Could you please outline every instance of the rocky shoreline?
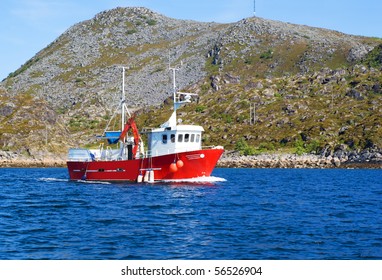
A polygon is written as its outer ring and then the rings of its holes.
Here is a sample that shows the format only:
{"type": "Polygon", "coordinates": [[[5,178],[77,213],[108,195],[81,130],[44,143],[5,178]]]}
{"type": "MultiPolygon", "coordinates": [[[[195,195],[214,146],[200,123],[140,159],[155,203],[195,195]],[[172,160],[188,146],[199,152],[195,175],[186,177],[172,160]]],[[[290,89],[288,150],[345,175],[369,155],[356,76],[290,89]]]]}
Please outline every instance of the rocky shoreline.
{"type": "Polygon", "coordinates": [[[0,168],[9,167],[17,167],[21,168],[26,167],[62,167],[66,166],[66,155],[51,155],[51,154],[44,156],[38,157],[34,157],[21,155],[15,152],[0,151],[0,168]]]}
{"type": "MultiPolygon", "coordinates": [[[[303,155],[289,154],[264,154],[252,156],[241,156],[238,152],[230,151],[226,151],[216,166],[226,168],[320,168],[363,168],[382,169],[382,153],[378,152],[365,152],[354,155],[350,154],[349,155],[333,156],[317,155],[307,154],[303,155]]],[[[0,151],[0,167],[66,167],[66,155],[51,155],[39,158],[29,157],[20,155],[14,152],[8,152],[0,151]]]]}
{"type": "Polygon", "coordinates": [[[218,167],[235,168],[317,168],[321,169],[326,168],[365,168],[382,169],[382,154],[378,152],[372,153],[361,153],[350,157],[347,155],[343,156],[321,155],[306,154],[302,155],[290,154],[265,154],[250,156],[243,156],[236,152],[226,152],[218,162],[218,167]]]}

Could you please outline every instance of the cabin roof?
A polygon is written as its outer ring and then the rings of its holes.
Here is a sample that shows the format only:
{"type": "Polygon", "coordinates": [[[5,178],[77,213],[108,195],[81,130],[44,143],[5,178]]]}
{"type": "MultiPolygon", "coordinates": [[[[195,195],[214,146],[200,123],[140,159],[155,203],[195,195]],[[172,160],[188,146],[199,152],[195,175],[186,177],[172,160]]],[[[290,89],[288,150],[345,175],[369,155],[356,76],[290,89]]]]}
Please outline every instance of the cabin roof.
{"type": "Polygon", "coordinates": [[[178,132],[203,132],[204,130],[202,126],[194,125],[178,125],[174,127],[167,127],[151,129],[146,129],[142,132],[145,133],[159,133],[167,131],[178,132]]]}

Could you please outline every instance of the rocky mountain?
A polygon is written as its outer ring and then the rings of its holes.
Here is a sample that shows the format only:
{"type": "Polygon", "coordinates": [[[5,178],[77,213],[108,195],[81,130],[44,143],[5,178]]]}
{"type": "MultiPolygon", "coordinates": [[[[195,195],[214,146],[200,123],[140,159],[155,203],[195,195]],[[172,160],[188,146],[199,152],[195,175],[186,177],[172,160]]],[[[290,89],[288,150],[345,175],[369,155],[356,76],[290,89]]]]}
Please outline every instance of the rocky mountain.
{"type": "Polygon", "coordinates": [[[206,129],[205,140],[207,144],[222,144],[231,149],[237,149],[249,154],[265,151],[281,150],[303,152],[335,152],[340,150],[344,153],[359,149],[379,149],[382,145],[382,73],[382,39],[353,36],[330,30],[297,25],[253,17],[230,24],[206,23],[172,19],[143,8],[117,8],[96,15],[93,19],[76,24],[5,79],[0,86],[0,149],[5,157],[12,152],[31,157],[40,157],[52,154],[65,154],[69,147],[94,144],[94,135],[102,133],[120,99],[122,66],[127,67],[126,86],[129,106],[138,111],[137,121],[143,126],[159,124],[169,116],[167,99],[171,93],[169,64],[181,66],[177,79],[179,88],[197,92],[200,97],[197,103],[185,107],[181,116],[184,122],[203,123],[206,129]]]}

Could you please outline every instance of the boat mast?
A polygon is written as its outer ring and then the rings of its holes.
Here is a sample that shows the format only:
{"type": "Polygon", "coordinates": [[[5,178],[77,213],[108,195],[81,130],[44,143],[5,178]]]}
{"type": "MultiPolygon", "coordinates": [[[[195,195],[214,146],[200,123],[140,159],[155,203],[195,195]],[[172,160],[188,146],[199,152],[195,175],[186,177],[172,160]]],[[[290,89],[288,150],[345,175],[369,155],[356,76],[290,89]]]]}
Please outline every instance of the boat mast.
{"type": "Polygon", "coordinates": [[[126,123],[126,112],[128,116],[131,117],[131,115],[127,107],[126,103],[125,84],[125,73],[126,67],[122,67],[122,87],[121,106],[121,131],[123,131],[125,127],[126,123]]]}
{"type": "Polygon", "coordinates": [[[125,126],[125,67],[122,67],[122,89],[121,106],[121,131],[123,131],[125,126]]]}

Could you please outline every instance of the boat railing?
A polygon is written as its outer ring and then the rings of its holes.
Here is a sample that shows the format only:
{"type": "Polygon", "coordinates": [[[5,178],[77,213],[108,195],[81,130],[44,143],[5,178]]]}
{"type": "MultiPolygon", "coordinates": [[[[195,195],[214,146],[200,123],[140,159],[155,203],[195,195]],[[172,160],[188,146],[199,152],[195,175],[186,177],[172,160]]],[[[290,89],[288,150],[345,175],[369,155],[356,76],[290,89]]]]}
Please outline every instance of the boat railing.
{"type": "MultiPolygon", "coordinates": [[[[149,150],[145,152],[144,157],[148,158],[152,157],[168,155],[174,154],[187,152],[200,151],[200,149],[191,149],[184,148],[176,150],[170,149],[166,151],[161,150],[159,151],[155,151],[149,150]]],[[[223,147],[221,146],[203,146],[201,149],[201,150],[212,149],[223,149],[223,147]]]]}
{"type": "Polygon", "coordinates": [[[72,148],[73,149],[69,149],[68,156],[68,161],[93,161],[94,159],[94,157],[88,149],[72,148]]]}
{"type": "Polygon", "coordinates": [[[224,147],[222,146],[202,146],[202,149],[224,149],[224,147]]]}
{"type": "Polygon", "coordinates": [[[141,134],[149,133],[153,131],[155,129],[153,128],[147,127],[143,127],[140,131],[141,134]]]}
{"type": "MultiPolygon", "coordinates": [[[[69,149],[68,157],[68,161],[93,161],[97,160],[110,161],[121,159],[120,150],[118,149],[112,149],[110,146],[105,149],[99,150],[91,150],[87,149],[75,148],[69,149]]],[[[148,150],[143,154],[137,155],[137,158],[150,158],[152,157],[179,153],[186,152],[199,151],[194,149],[185,149],[175,150],[169,149],[167,152],[163,153],[163,150],[159,151],[148,150]]],[[[202,149],[223,149],[223,146],[203,146],[202,149]]]]}

